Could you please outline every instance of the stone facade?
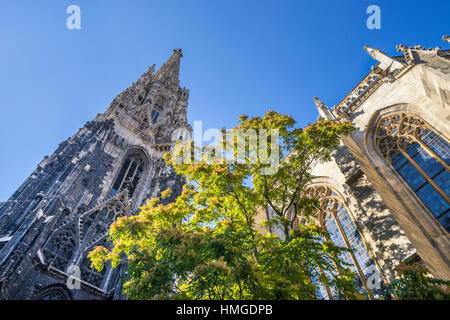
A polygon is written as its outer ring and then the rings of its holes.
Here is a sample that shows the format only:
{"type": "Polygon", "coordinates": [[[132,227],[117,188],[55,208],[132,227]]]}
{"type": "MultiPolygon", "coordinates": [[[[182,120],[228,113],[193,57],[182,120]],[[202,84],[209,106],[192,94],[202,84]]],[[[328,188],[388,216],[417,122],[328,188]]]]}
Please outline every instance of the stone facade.
{"type": "Polygon", "coordinates": [[[110,224],[116,217],[134,215],[146,199],[155,196],[170,187],[175,198],[180,192],[184,181],[165,165],[162,156],[171,149],[174,141],[189,138],[191,131],[186,115],[189,91],[180,87],[178,78],[182,53],[179,48],[156,73],[153,66],[127,89],[116,97],[104,114],[97,115],[95,119],[85,124],[76,134],[60,144],[52,156],[46,156],[33,172],[7,201],[0,203],[0,299],[122,299],[120,279],[126,277],[123,266],[113,270],[110,266],[99,272],[90,269],[86,254],[97,245],[108,245],[107,236],[110,224]],[[75,284],[74,276],[81,279],[79,289],[75,284]]]}
{"type": "Polygon", "coordinates": [[[316,97],[315,102],[321,119],[335,119],[352,122],[357,129],[352,135],[343,138],[343,143],[330,162],[315,164],[313,171],[315,178],[312,185],[330,187],[347,208],[358,231],[385,284],[396,277],[394,269],[400,262],[413,259],[421,261],[438,277],[450,280],[450,242],[448,230],[450,222],[449,203],[449,146],[450,128],[448,124],[450,119],[450,50],[442,50],[438,47],[427,49],[420,46],[408,47],[401,45],[396,47],[402,56],[391,57],[377,49],[364,47],[378,63],[343,100],[330,109],[316,97]],[[419,145],[435,167],[443,168],[441,174],[448,177],[440,180],[427,174],[430,164],[408,160],[414,145],[419,145]],[[433,204],[426,199],[432,196],[413,188],[414,178],[420,177],[433,192],[440,192],[442,213],[432,212],[433,204]],[[416,174],[403,177],[407,172],[399,169],[395,158],[400,155],[411,163],[419,164],[413,169],[416,174]],[[441,148],[437,151],[419,139],[430,133],[441,138],[441,148]]]}
{"type": "MultiPolygon", "coordinates": [[[[135,214],[145,200],[170,187],[175,198],[181,191],[183,180],[169,167],[165,167],[162,156],[173,148],[173,141],[190,138],[192,129],[187,122],[186,113],[189,91],[180,87],[178,78],[182,52],[178,49],[156,73],[152,67],[127,89],[116,97],[104,114],[100,114],[67,140],[61,143],[53,154],[45,158],[11,197],[0,205],[0,299],[123,299],[120,279],[126,277],[124,265],[114,269],[109,266],[100,272],[90,269],[86,255],[96,245],[108,245],[107,236],[109,225],[117,217],[135,214]],[[72,276],[81,278],[80,288],[72,288],[72,276]]],[[[382,283],[377,288],[382,290],[395,276],[394,268],[402,261],[416,259],[427,265],[435,276],[450,280],[450,258],[448,192],[448,181],[428,176],[425,168],[413,160],[418,177],[425,177],[423,183],[439,194],[447,203],[447,212],[437,214],[424,195],[402,176],[393,156],[401,154],[409,161],[410,147],[418,144],[443,168],[440,174],[448,173],[450,102],[450,51],[437,48],[425,49],[421,46],[407,47],[400,44],[397,48],[402,55],[392,58],[376,48],[365,47],[366,51],[379,63],[331,110],[319,98],[314,99],[321,118],[351,121],[357,129],[351,136],[343,137],[342,144],[328,163],[315,163],[312,173],[316,177],[311,184],[311,194],[321,194],[335,206],[332,212],[342,235],[351,230],[343,239],[346,246],[358,245],[365,248],[350,256],[349,263],[354,262],[361,281],[361,288],[375,284],[374,274],[379,274],[382,283]],[[430,132],[441,139],[438,152],[420,139],[430,132]],[[352,222],[345,221],[343,211],[352,222]]]]}

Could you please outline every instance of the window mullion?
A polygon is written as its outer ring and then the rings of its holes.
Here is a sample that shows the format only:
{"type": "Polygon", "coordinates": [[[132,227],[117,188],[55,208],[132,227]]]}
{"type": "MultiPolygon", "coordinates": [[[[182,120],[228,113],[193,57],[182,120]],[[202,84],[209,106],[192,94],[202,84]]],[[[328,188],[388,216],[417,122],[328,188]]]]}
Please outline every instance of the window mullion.
{"type": "MultiPolygon", "coordinates": [[[[136,187],[135,185],[134,187],[134,179],[138,170],[141,167],[139,166],[141,165],[137,164],[132,176],[131,178],[130,176],[130,180],[131,186],[129,187],[133,188],[133,194],[136,187]]],[[[134,195],[132,194],[128,195],[131,197],[134,195]]]]}
{"type": "Polygon", "coordinates": [[[443,165],[444,168],[448,171],[450,171],[450,166],[447,165],[445,161],[441,158],[433,151],[419,139],[415,139],[415,140],[422,148],[426,150],[429,155],[430,155],[443,165]]]}
{"type": "Polygon", "coordinates": [[[120,191],[123,185],[123,184],[127,177],[129,171],[134,162],[134,161],[135,160],[131,161],[122,180],[118,189],[118,191],[120,191]]]}
{"type": "Polygon", "coordinates": [[[342,239],[343,239],[346,246],[350,251],[349,252],[353,262],[356,268],[360,278],[368,294],[370,299],[374,299],[368,287],[363,273],[355,256],[353,252],[347,237],[341,225],[339,220],[336,215],[334,211],[332,215],[334,219],[334,220],[337,225],[341,235],[342,239]]]}
{"type": "MultiPolygon", "coordinates": [[[[339,266],[336,261],[335,262],[336,257],[332,256],[332,260],[336,270],[337,274],[340,279],[341,275],[341,274],[339,266]]],[[[324,236],[326,240],[327,241],[333,243],[327,234],[324,235],[324,236]]],[[[324,227],[325,229],[326,231],[326,227],[324,227]]]]}
{"type": "Polygon", "coordinates": [[[427,182],[431,184],[447,202],[450,202],[450,199],[444,191],[438,186],[434,180],[429,177],[426,173],[407,153],[400,149],[401,154],[411,163],[414,167],[427,181],[427,182]]]}
{"type": "Polygon", "coordinates": [[[137,164],[132,176],[130,179],[130,181],[133,181],[137,172],[137,171],[140,167],[139,164],[137,164]]]}

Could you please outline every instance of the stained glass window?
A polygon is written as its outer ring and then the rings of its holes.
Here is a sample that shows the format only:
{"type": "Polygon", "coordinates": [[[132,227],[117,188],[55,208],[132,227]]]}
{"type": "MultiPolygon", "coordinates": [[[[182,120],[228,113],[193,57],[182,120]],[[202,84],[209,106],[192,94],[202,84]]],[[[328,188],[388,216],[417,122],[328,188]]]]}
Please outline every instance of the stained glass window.
{"type": "MultiPolygon", "coordinates": [[[[342,253],[341,258],[348,264],[350,269],[356,274],[355,283],[359,291],[364,294],[369,291],[373,292],[375,299],[384,293],[385,287],[381,277],[376,269],[373,259],[370,256],[368,250],[363,241],[362,237],[341,197],[329,188],[325,186],[314,186],[307,189],[306,194],[320,201],[322,212],[317,214],[325,214],[322,222],[329,234],[330,240],[339,247],[346,247],[352,251],[342,253]],[[377,280],[374,286],[369,287],[366,282],[374,277],[374,273],[377,273],[376,278],[377,280]]],[[[321,288],[321,293],[323,296],[326,292],[325,288],[321,288]]]]}
{"type": "Polygon", "coordinates": [[[425,205],[444,227],[450,232],[450,204],[449,200],[450,190],[450,170],[449,166],[450,160],[450,144],[419,117],[405,114],[395,114],[382,119],[377,130],[376,143],[379,151],[392,165],[395,169],[422,201],[425,205]]]}
{"type": "Polygon", "coordinates": [[[157,121],[159,116],[159,112],[153,109],[151,113],[152,122],[154,125],[157,121]]]}
{"type": "Polygon", "coordinates": [[[133,195],[146,166],[146,162],[144,154],[140,151],[136,150],[131,151],[133,152],[129,152],[125,160],[113,185],[109,194],[110,197],[116,194],[116,193],[125,189],[128,189],[130,199],[133,195]]]}
{"type": "Polygon", "coordinates": [[[165,101],[167,101],[162,97],[158,97],[151,112],[151,120],[153,124],[157,124],[155,123],[157,122],[161,112],[164,110],[165,101]]]}

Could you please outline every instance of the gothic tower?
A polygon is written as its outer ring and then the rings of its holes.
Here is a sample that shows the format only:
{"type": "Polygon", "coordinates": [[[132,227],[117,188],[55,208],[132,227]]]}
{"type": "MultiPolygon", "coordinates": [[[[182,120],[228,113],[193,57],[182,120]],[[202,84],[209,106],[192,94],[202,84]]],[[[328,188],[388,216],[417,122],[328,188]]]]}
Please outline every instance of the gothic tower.
{"type": "Polygon", "coordinates": [[[55,152],[44,159],[11,197],[6,202],[0,202],[0,299],[121,299],[121,280],[124,276],[124,265],[114,269],[109,266],[98,272],[90,268],[86,256],[96,245],[108,246],[109,225],[118,217],[136,214],[139,207],[149,198],[168,188],[173,189],[173,197],[179,194],[183,183],[182,178],[176,175],[170,167],[166,167],[162,156],[171,150],[174,141],[187,138],[191,133],[191,128],[187,121],[186,112],[190,90],[180,87],[179,76],[181,49],[177,49],[157,72],[151,67],[134,83],[115,98],[105,113],[97,115],[93,121],[88,122],[74,135],[60,144],[55,152]]]}

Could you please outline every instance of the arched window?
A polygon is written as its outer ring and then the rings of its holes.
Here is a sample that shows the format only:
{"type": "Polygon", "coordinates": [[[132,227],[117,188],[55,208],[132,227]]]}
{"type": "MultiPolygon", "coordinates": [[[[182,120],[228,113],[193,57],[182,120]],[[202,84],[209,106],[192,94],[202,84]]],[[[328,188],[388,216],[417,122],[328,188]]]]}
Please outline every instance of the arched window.
{"type": "Polygon", "coordinates": [[[431,212],[449,232],[450,230],[450,172],[450,145],[448,141],[432,129],[427,123],[417,116],[406,114],[394,114],[381,119],[377,127],[375,140],[378,150],[381,154],[403,178],[431,212]]]}
{"type": "Polygon", "coordinates": [[[154,107],[151,111],[151,119],[153,124],[155,124],[157,121],[160,114],[164,109],[165,102],[164,98],[160,97],[158,97],[155,103],[154,107]]]}
{"type": "Polygon", "coordinates": [[[84,214],[79,218],[78,222],[80,238],[79,252],[81,256],[79,260],[80,276],[82,280],[102,290],[104,289],[105,278],[111,267],[110,263],[99,271],[91,268],[91,261],[87,257],[90,251],[99,246],[110,248],[109,238],[108,235],[111,224],[119,217],[127,216],[126,208],[122,202],[125,199],[115,199],[109,201],[101,207],[90,211],[84,214]]]}
{"type": "Polygon", "coordinates": [[[49,265],[60,270],[65,272],[75,251],[76,245],[75,235],[76,233],[74,224],[71,224],[66,227],[52,236],[51,238],[47,243],[44,248],[44,252],[47,258],[49,265]]]}
{"type": "Polygon", "coordinates": [[[154,109],[152,109],[151,114],[152,124],[156,124],[157,121],[159,116],[159,112],[154,109]]]}
{"type": "Polygon", "coordinates": [[[53,285],[46,287],[41,290],[34,296],[33,300],[71,300],[73,299],[71,294],[69,290],[65,288],[65,286],[58,284],[57,285],[53,285]]]}
{"type": "MultiPolygon", "coordinates": [[[[317,199],[320,203],[321,210],[316,214],[316,220],[319,225],[326,228],[329,234],[329,239],[338,246],[352,250],[349,252],[345,252],[341,257],[346,263],[350,265],[351,270],[357,274],[357,278],[355,280],[357,287],[361,293],[374,292],[376,297],[383,294],[384,288],[384,284],[376,268],[373,260],[370,256],[367,248],[342,198],[330,188],[325,186],[312,186],[306,189],[305,196],[317,199]]],[[[332,288],[324,288],[322,295],[332,299],[332,288]]]]}
{"type": "Polygon", "coordinates": [[[142,151],[134,150],[128,153],[110,192],[108,196],[112,196],[121,191],[125,189],[128,189],[129,196],[131,199],[143,174],[147,164],[146,158],[142,151]]]}

